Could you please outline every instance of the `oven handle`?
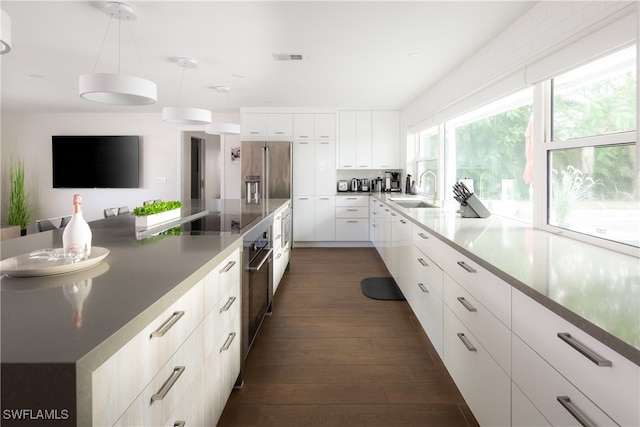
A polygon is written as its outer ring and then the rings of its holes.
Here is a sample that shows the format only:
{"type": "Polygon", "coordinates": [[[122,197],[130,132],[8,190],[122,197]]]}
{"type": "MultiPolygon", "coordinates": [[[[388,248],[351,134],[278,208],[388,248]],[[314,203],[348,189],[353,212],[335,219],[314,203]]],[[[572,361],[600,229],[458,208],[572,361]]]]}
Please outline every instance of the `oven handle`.
{"type": "Polygon", "coordinates": [[[249,271],[259,271],[265,263],[271,256],[273,251],[274,250],[270,248],[266,250],[266,254],[260,261],[257,266],[254,267],[250,264],[245,268],[249,271]]]}

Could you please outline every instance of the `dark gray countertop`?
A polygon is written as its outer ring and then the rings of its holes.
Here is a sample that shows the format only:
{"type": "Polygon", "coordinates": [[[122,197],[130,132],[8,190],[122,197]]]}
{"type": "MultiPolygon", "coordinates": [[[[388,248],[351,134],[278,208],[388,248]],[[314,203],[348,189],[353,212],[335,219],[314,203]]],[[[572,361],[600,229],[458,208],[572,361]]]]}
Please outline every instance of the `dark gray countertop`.
{"type": "Polygon", "coordinates": [[[403,194],[371,193],[378,199],[404,215],[414,223],[428,229],[437,237],[505,281],[624,356],[640,366],[640,263],[637,257],[623,254],[534,228],[528,224],[495,215],[485,218],[462,218],[454,205],[436,209],[403,208],[389,200],[394,197],[413,197],[403,194]]]}
{"type": "MultiPolygon", "coordinates": [[[[1,277],[0,281],[1,289],[1,313],[2,363],[76,363],[80,361],[90,370],[100,365],[155,317],[200,280],[215,263],[241,244],[241,235],[238,231],[207,235],[157,235],[142,239],[136,237],[133,215],[124,215],[96,221],[90,223],[93,236],[92,245],[108,248],[111,252],[101,263],[87,270],[57,276],[24,278],[1,277]],[[75,313],[80,307],[82,314],[81,323],[75,313]]],[[[183,210],[184,217],[198,213],[205,209],[230,215],[245,213],[257,214],[257,219],[249,224],[243,224],[243,233],[269,216],[286,201],[278,199],[258,205],[247,205],[238,200],[214,200],[194,203],[188,202],[183,210]]],[[[0,246],[2,259],[44,248],[62,247],[62,231],[54,230],[3,241],[0,246]]]]}

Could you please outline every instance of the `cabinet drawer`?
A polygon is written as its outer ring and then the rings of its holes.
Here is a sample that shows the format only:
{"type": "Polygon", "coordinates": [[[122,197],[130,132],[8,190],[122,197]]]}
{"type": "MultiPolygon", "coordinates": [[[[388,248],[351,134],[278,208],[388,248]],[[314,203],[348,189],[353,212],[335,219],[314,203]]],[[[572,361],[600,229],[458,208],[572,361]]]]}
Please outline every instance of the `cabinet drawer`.
{"type": "Polygon", "coordinates": [[[480,341],[484,347],[507,373],[511,373],[511,353],[510,349],[511,339],[511,331],[494,316],[468,292],[446,274],[444,274],[444,301],[451,310],[462,322],[480,341]]]}
{"type": "Polygon", "coordinates": [[[369,241],[369,219],[336,219],[336,241],[369,241]]]}
{"type": "Polygon", "coordinates": [[[618,423],[622,425],[640,425],[640,412],[637,407],[640,400],[640,367],[622,356],[522,293],[514,289],[513,294],[513,331],[537,353],[618,423]],[[593,359],[602,359],[603,367],[597,364],[574,347],[578,345],[584,346],[593,359]],[[560,338],[557,334],[569,335],[573,346],[560,338]]]}
{"type": "Polygon", "coordinates": [[[369,207],[369,196],[361,195],[351,195],[349,196],[336,196],[336,206],[343,206],[345,207],[358,206],[369,207]]]}
{"type": "Polygon", "coordinates": [[[511,324],[511,286],[476,263],[444,243],[438,249],[429,255],[437,264],[461,286],[465,289],[503,323],[510,328],[511,324]]]}
{"type": "Polygon", "coordinates": [[[236,317],[240,317],[240,296],[241,288],[239,282],[228,290],[206,317],[204,323],[204,333],[207,338],[205,344],[204,350],[206,356],[213,352],[218,344],[218,337],[224,334],[230,327],[236,317]]]}
{"type": "Polygon", "coordinates": [[[551,425],[516,384],[512,382],[512,426],[517,427],[527,427],[531,426],[542,427],[551,427],[551,425]]]}
{"type": "Polygon", "coordinates": [[[229,289],[240,281],[240,250],[236,249],[213,269],[204,279],[205,307],[205,313],[209,312],[229,289]]]}
{"type": "Polygon", "coordinates": [[[165,427],[174,427],[184,425],[185,427],[194,426],[201,426],[205,425],[204,415],[203,369],[190,386],[177,406],[166,422],[165,427]]]}
{"type": "MultiPolygon", "coordinates": [[[[185,343],[165,365],[159,370],[157,374],[114,425],[119,426],[147,426],[164,425],[180,402],[191,383],[201,375],[204,357],[203,340],[203,328],[197,328],[190,336],[185,343]]],[[[136,368],[140,365],[136,363],[136,368]]]]}
{"type": "Polygon", "coordinates": [[[336,206],[336,218],[369,218],[369,211],[368,207],[356,206],[349,207],[341,206],[336,206]]]}
{"type": "Polygon", "coordinates": [[[417,246],[413,252],[415,260],[413,260],[415,265],[419,280],[427,283],[437,294],[442,300],[444,297],[444,290],[443,271],[422,251],[417,246]]]}
{"type": "Polygon", "coordinates": [[[416,224],[412,224],[412,236],[413,244],[428,256],[433,256],[433,253],[441,247],[446,244],[438,239],[432,234],[416,224]]]}
{"type": "Polygon", "coordinates": [[[94,425],[112,425],[138,395],[185,341],[204,317],[204,301],[203,280],[197,284],[153,321],[96,370],[92,373],[92,412],[94,425]]]}
{"type": "Polygon", "coordinates": [[[485,426],[509,426],[511,421],[511,381],[509,377],[497,364],[478,340],[445,305],[444,310],[444,362],[447,369],[480,425],[485,426]]]}
{"type": "MultiPolygon", "coordinates": [[[[546,362],[521,340],[517,336],[513,336],[513,380],[524,393],[552,425],[565,426],[578,426],[582,424],[577,420],[581,416],[592,422],[584,425],[611,426],[616,425],[613,421],[582,393],[546,362]],[[560,400],[579,411],[581,415],[572,415],[571,410],[563,405],[560,400]]],[[[636,402],[635,410],[639,409],[636,402]]]]}

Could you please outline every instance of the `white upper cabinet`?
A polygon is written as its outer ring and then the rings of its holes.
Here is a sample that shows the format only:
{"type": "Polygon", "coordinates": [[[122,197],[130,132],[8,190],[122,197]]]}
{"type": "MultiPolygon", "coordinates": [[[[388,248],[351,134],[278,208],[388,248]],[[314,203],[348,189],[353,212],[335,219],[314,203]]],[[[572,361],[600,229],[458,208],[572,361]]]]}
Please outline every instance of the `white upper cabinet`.
{"type": "Polygon", "coordinates": [[[277,114],[267,114],[267,136],[272,137],[280,138],[281,137],[293,137],[293,115],[288,113],[281,113],[277,114]]]}
{"type": "Polygon", "coordinates": [[[293,115],[289,113],[242,113],[241,118],[241,137],[262,138],[270,140],[291,140],[293,137],[293,115]]]}
{"type": "Polygon", "coordinates": [[[293,120],[294,140],[335,140],[336,129],[335,118],[335,114],[331,113],[319,113],[315,114],[311,113],[295,113],[293,116],[293,120]]]}
{"type": "Polygon", "coordinates": [[[310,113],[297,113],[293,115],[293,122],[294,140],[310,140],[314,139],[314,114],[310,113]]]}
{"type": "Polygon", "coordinates": [[[396,169],[400,168],[399,154],[400,142],[400,115],[398,111],[374,111],[372,114],[372,167],[375,169],[396,169]]]}
{"type": "Polygon", "coordinates": [[[339,168],[346,169],[371,169],[371,148],[372,116],[371,111],[344,111],[340,113],[340,124],[339,131],[340,135],[339,168]]]}
{"type": "Polygon", "coordinates": [[[322,113],[318,114],[314,114],[315,129],[314,130],[314,136],[316,140],[335,140],[336,136],[336,115],[332,113],[322,113]]]}

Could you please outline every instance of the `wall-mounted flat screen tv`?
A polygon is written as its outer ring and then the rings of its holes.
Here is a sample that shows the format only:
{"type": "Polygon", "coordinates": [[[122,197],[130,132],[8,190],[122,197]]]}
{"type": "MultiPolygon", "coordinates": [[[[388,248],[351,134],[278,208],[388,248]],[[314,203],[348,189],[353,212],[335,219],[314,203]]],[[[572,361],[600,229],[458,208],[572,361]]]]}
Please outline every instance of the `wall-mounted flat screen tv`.
{"type": "Polygon", "coordinates": [[[52,144],[53,188],[139,188],[139,136],[125,136],[52,136],[52,144]]]}

